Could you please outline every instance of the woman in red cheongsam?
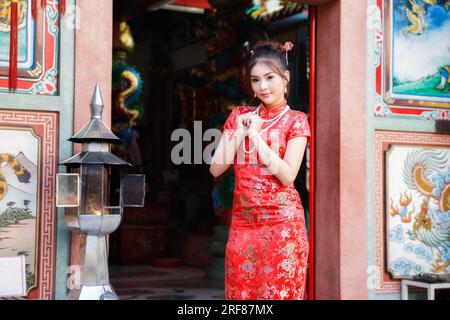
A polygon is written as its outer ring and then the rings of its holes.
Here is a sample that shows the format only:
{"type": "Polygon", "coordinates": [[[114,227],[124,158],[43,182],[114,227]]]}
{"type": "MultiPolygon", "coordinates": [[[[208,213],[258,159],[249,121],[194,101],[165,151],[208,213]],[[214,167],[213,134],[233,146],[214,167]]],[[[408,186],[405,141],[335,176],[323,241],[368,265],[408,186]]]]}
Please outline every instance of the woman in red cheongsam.
{"type": "Polygon", "coordinates": [[[288,69],[288,52],[292,47],[290,41],[284,45],[271,41],[257,43],[252,53],[249,64],[249,73],[252,90],[261,103],[258,107],[243,106],[235,107],[224,125],[224,133],[212,159],[210,172],[216,177],[222,174],[230,165],[234,163],[235,181],[234,198],[230,231],[226,249],[225,266],[225,299],[304,299],[308,250],[309,249],[303,207],[298,193],[294,186],[294,182],[299,170],[310,133],[306,115],[301,112],[290,109],[286,101],[286,97],[290,76],[288,69]]]}

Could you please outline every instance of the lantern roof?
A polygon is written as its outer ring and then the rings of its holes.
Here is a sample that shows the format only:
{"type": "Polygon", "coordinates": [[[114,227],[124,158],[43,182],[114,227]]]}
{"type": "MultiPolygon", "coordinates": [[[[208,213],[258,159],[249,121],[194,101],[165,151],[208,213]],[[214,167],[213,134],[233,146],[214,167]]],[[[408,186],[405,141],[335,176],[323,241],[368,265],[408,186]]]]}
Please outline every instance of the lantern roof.
{"type": "Polygon", "coordinates": [[[120,143],[121,141],[106,125],[102,120],[102,116],[104,105],[100,89],[98,84],[96,84],[90,105],[91,109],[91,119],[87,125],[85,126],[69,140],[76,143],[97,142],[120,143]]]}
{"type": "Polygon", "coordinates": [[[100,165],[121,166],[132,166],[129,163],[121,159],[113,154],[109,152],[88,151],[84,151],[62,162],[61,161],[61,165],[72,166],[76,166],[88,164],[93,165],[100,165]]]}

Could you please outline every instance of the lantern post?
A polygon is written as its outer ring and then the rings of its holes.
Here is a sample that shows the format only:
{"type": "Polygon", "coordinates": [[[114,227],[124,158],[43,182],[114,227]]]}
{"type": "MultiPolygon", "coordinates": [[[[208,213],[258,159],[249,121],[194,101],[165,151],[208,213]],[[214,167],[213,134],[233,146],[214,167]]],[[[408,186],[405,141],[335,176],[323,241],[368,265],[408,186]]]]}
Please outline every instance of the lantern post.
{"type": "Polygon", "coordinates": [[[117,296],[109,281],[107,248],[106,243],[106,237],[118,228],[122,220],[124,207],[140,207],[144,206],[145,190],[145,176],[138,174],[125,175],[125,169],[131,165],[110,152],[110,143],[120,143],[120,139],[111,132],[102,119],[104,105],[99,86],[97,84],[90,104],[91,118],[88,124],[72,137],[69,141],[82,144],[82,151],[61,163],[67,168],[67,173],[60,173],[57,177],[57,206],[65,208],[64,219],[66,224],[70,230],[85,235],[80,245],[81,284],[77,287],[71,289],[67,297],[68,300],[118,300],[117,296]],[[118,175],[118,185],[112,185],[111,175],[118,175]]]}

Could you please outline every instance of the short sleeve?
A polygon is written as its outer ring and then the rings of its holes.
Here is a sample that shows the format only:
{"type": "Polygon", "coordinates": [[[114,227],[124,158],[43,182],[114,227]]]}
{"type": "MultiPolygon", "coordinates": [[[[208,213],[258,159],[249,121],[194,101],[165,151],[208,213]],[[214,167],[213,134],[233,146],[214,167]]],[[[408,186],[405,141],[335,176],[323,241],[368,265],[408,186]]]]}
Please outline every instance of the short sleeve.
{"type": "Polygon", "coordinates": [[[293,119],[287,134],[286,139],[287,141],[294,138],[301,136],[304,136],[309,137],[310,135],[310,129],[307,117],[305,113],[301,112],[296,112],[293,119]]]}
{"type": "Polygon", "coordinates": [[[231,113],[228,117],[223,127],[224,130],[231,130],[235,129],[236,118],[239,116],[238,107],[234,107],[231,113]]]}

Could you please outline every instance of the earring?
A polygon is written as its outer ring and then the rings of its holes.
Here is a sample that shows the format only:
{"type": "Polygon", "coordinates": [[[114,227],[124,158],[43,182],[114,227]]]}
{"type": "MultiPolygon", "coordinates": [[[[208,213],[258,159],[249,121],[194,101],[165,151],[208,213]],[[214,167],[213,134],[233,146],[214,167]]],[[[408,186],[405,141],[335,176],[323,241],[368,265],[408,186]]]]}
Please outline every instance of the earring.
{"type": "Polygon", "coordinates": [[[255,92],[254,95],[255,99],[257,96],[255,92]]]}
{"type": "Polygon", "coordinates": [[[284,93],[287,94],[287,86],[285,86],[284,93]]]}

